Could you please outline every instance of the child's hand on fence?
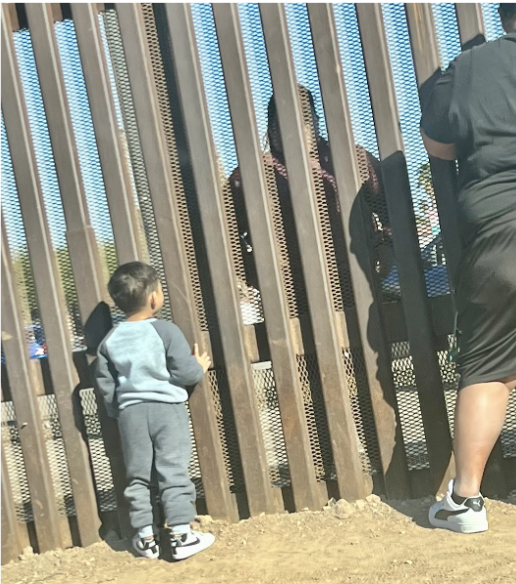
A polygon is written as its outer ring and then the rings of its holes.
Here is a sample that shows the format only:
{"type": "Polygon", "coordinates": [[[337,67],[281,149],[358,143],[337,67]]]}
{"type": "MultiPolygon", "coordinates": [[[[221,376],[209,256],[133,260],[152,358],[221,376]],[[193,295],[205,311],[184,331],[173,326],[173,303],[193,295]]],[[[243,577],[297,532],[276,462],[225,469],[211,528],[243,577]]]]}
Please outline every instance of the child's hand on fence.
{"type": "Polygon", "coordinates": [[[204,371],[206,373],[210,367],[212,362],[211,363],[211,358],[206,352],[201,355],[199,353],[199,348],[197,343],[195,343],[193,349],[193,354],[195,357],[198,363],[200,364],[204,371]]]}

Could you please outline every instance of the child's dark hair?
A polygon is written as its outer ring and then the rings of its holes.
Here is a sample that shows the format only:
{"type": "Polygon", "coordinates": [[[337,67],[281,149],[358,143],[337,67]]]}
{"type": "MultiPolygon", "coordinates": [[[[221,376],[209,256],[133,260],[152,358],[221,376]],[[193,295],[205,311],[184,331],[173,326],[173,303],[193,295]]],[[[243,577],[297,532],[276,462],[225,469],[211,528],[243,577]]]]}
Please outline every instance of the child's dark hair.
{"type": "Polygon", "coordinates": [[[131,314],[136,312],[144,307],[150,294],[158,290],[160,281],[158,273],[153,267],[141,262],[131,262],[121,266],[115,271],[110,280],[108,286],[108,290],[111,297],[117,306],[126,314],[131,314]]]}

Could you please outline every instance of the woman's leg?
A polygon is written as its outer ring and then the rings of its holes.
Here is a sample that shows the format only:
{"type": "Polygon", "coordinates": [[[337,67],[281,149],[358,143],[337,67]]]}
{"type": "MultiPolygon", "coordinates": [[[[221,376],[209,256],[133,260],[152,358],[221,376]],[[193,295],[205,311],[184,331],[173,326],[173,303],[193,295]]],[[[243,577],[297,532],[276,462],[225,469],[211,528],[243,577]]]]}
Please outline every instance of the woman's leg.
{"type": "Polygon", "coordinates": [[[455,454],[457,475],[455,480],[454,493],[460,497],[477,497],[480,491],[480,486],[488,458],[502,430],[506,414],[510,391],[516,387],[516,376],[508,379],[497,382],[477,384],[466,387],[459,392],[456,406],[454,448],[455,454]]]}

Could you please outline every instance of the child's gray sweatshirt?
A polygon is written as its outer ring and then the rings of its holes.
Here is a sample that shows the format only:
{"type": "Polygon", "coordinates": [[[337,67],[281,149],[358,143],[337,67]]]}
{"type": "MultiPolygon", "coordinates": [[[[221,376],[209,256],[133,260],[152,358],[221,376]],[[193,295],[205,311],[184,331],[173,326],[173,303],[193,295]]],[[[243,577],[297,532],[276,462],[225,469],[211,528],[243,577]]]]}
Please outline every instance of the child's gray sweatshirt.
{"type": "Polygon", "coordinates": [[[189,398],[185,388],[196,385],[203,378],[204,372],[194,356],[181,330],[175,325],[169,322],[153,318],[143,321],[123,322],[111,331],[102,342],[98,350],[98,360],[96,372],[97,385],[104,398],[108,414],[117,418],[118,410],[134,404],[145,402],[156,402],[175,403],[184,402],[189,398]]]}

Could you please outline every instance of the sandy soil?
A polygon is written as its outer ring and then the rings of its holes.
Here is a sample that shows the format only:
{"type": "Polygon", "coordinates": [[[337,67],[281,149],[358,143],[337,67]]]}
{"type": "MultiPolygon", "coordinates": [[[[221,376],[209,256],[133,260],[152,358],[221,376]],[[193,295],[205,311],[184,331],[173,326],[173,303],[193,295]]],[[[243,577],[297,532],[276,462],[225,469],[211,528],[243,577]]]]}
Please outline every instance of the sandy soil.
{"type": "Polygon", "coordinates": [[[385,503],[373,496],[352,505],[343,501],[328,506],[321,512],[264,516],[229,525],[200,518],[200,529],[214,533],[218,537],[215,545],[204,553],[181,563],[171,563],[166,560],[152,561],[133,557],[124,541],[103,542],[84,549],[77,548],[36,556],[27,551],[20,561],[9,564],[2,569],[2,584],[100,584],[171,583],[192,584],[303,584],[307,583],[398,584],[403,581],[412,584],[516,584],[516,498],[512,497],[506,502],[488,500],[486,504],[489,514],[490,532],[466,536],[431,529],[426,518],[431,499],[400,503],[392,502],[385,503]]]}

